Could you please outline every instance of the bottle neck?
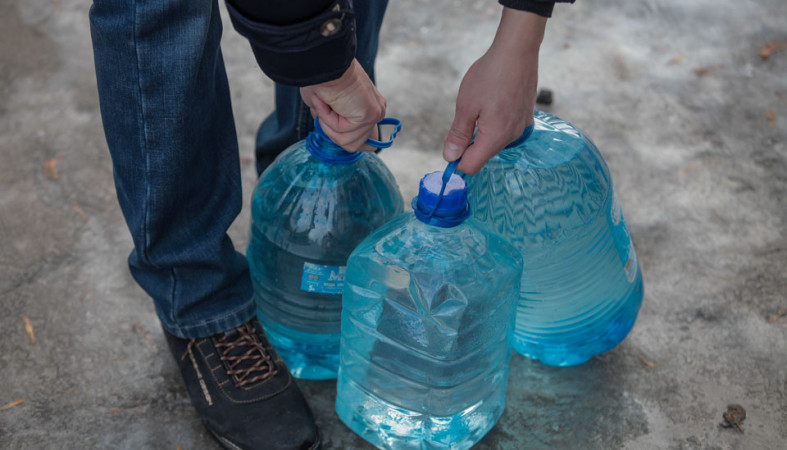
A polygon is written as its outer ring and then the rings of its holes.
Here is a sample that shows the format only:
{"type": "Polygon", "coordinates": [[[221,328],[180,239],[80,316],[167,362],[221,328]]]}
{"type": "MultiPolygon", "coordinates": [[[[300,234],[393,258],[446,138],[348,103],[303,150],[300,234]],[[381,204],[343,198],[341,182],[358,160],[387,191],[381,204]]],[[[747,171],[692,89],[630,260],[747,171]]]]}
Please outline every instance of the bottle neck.
{"type": "Polygon", "coordinates": [[[447,211],[439,208],[430,207],[419,202],[419,197],[415,197],[412,201],[411,205],[417,219],[425,224],[442,228],[453,228],[463,223],[470,215],[471,210],[467,202],[463,208],[451,210],[447,211]]]}
{"type": "Polygon", "coordinates": [[[315,120],[314,125],[314,130],[307,135],[306,142],[306,149],[317,159],[328,165],[342,165],[354,163],[364,156],[364,152],[349,152],[345,150],[340,146],[332,141],[324,132],[320,126],[319,121],[315,120]]]}
{"type": "Polygon", "coordinates": [[[419,195],[412,202],[412,206],[417,219],[426,224],[444,228],[454,227],[465,221],[470,216],[470,209],[467,197],[467,185],[461,176],[453,173],[458,161],[449,164],[444,172],[432,172],[422,178],[419,189],[419,195]]]}

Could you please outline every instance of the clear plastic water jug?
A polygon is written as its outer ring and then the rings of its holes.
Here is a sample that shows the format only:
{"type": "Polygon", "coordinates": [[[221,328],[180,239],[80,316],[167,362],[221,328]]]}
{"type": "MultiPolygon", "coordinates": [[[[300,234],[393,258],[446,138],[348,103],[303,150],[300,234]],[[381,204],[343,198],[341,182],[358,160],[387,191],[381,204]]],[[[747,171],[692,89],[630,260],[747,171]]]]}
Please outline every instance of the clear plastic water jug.
{"type": "Polygon", "coordinates": [[[443,185],[442,172],[433,172],[422,179],[418,196],[413,201],[414,212],[403,213],[373,233],[352,252],[347,268],[342,317],[341,361],[338,378],[336,410],[341,420],[355,432],[379,448],[402,449],[469,448],[494,426],[504,409],[513,324],[522,266],[519,252],[502,238],[490,232],[469,216],[466,185],[463,179],[454,174],[443,185]]]}
{"type": "Polygon", "coordinates": [[[568,366],[585,362],[594,355],[612,349],[626,337],[635,322],[643,295],[642,275],[628,229],[606,164],[594,143],[572,124],[547,113],[536,111],[535,122],[522,136],[489,161],[477,175],[468,178],[470,203],[476,218],[507,239],[521,251],[524,263],[519,304],[517,310],[514,349],[523,355],[556,366],[568,366]]]}
{"type": "MultiPolygon", "coordinates": [[[[296,377],[311,379],[329,379],[337,377],[342,294],[347,260],[352,251],[367,235],[403,210],[403,201],[394,177],[377,155],[367,152],[347,152],[330,140],[315,120],[315,129],[308,137],[285,150],[261,176],[253,194],[251,235],[247,251],[259,319],[272,343],[296,377]]],[[[368,140],[367,144],[380,148],[390,146],[401,125],[397,119],[385,119],[382,123],[396,126],[389,141],[368,140]]]]}

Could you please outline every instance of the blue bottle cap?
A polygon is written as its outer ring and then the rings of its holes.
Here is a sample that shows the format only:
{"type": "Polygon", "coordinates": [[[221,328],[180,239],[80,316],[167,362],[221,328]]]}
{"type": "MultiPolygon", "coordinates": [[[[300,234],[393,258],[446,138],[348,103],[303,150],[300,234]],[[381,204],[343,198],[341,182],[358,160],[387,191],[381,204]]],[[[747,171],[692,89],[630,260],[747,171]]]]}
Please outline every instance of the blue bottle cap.
{"type": "Polygon", "coordinates": [[[421,179],[418,196],[413,199],[413,209],[418,219],[425,223],[446,228],[455,226],[463,222],[470,214],[470,210],[467,195],[467,186],[465,180],[457,174],[453,174],[446,180],[444,189],[443,171],[436,171],[426,175],[421,179]]]}

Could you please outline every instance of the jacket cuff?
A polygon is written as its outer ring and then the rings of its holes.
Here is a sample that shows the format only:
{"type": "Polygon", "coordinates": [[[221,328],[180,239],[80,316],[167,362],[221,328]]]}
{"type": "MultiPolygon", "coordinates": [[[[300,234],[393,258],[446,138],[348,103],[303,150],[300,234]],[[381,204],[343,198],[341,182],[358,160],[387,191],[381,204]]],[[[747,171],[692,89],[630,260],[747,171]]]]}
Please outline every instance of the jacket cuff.
{"type": "Polygon", "coordinates": [[[350,0],[336,0],[330,7],[315,17],[295,24],[280,26],[268,24],[252,20],[244,15],[229,2],[225,2],[233,26],[240,34],[248,39],[257,62],[264,73],[277,83],[302,87],[338,79],[347,69],[355,56],[356,48],[355,17],[350,0]]]}
{"type": "Polygon", "coordinates": [[[514,9],[531,12],[543,17],[551,17],[554,6],[554,1],[523,0],[499,0],[500,5],[514,9]]]}

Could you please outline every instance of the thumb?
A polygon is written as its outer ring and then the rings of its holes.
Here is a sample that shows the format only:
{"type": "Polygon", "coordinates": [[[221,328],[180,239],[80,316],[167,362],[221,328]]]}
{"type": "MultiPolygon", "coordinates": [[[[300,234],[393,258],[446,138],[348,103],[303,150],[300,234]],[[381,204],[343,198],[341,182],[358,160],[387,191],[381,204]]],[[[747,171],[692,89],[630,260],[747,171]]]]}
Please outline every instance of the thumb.
{"type": "Polygon", "coordinates": [[[457,109],[455,117],[453,122],[444,141],[443,157],[446,161],[451,162],[456,160],[461,157],[472,141],[476,121],[478,114],[470,114],[457,109]]]}

